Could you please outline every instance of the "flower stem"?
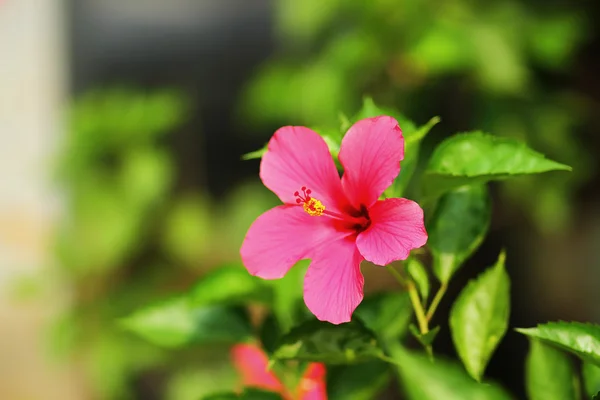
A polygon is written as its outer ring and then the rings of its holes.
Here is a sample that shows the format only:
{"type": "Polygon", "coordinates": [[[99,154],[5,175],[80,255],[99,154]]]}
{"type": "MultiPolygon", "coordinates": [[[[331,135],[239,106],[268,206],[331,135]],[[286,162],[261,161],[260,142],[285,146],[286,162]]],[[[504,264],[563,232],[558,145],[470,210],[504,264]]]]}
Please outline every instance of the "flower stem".
{"type": "Polygon", "coordinates": [[[447,289],[447,283],[442,283],[433,299],[427,312],[426,317],[427,321],[431,320],[441,300],[445,294],[447,289]]]}
{"type": "Polygon", "coordinates": [[[416,286],[412,280],[404,278],[401,274],[390,265],[385,268],[396,278],[401,285],[405,287],[408,292],[418,323],[421,334],[425,334],[429,332],[428,323],[423,306],[419,297],[416,286]]]}

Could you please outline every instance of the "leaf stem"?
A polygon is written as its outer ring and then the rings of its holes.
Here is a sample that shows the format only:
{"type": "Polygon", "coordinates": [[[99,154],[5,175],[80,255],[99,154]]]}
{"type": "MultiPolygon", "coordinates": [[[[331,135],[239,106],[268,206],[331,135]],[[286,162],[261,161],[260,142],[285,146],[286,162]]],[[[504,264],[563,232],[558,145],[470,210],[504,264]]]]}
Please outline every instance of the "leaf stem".
{"type": "Polygon", "coordinates": [[[385,268],[397,279],[399,283],[405,287],[409,295],[418,323],[421,334],[425,334],[429,332],[428,323],[417,289],[414,283],[411,279],[407,279],[402,276],[399,272],[390,265],[385,268]]]}
{"type": "Polygon", "coordinates": [[[441,283],[441,284],[432,301],[427,312],[426,317],[427,321],[431,320],[439,304],[446,292],[448,285],[447,283],[441,283]]]}

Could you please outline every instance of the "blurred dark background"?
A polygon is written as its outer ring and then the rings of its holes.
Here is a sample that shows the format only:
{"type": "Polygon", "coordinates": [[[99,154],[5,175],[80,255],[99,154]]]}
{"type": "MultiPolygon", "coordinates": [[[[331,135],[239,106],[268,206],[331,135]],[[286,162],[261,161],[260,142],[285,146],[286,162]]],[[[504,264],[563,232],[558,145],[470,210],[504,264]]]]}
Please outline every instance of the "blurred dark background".
{"type": "MultiPolygon", "coordinates": [[[[423,159],[442,138],[457,132],[481,129],[497,135],[519,138],[554,160],[574,166],[572,174],[551,173],[493,185],[494,211],[491,231],[483,246],[456,276],[436,318],[442,329],[435,346],[436,351],[455,356],[446,323],[448,309],[461,287],[494,261],[504,247],[512,283],[511,329],[557,319],[600,322],[600,169],[600,47],[598,2],[434,0],[182,0],[162,1],[72,0],[63,5],[67,107],[68,118],[56,153],[53,180],[60,187],[64,208],[52,236],[54,264],[49,270],[71,294],[69,303],[54,320],[50,346],[76,365],[86,393],[91,399],[190,399],[234,381],[224,349],[194,350],[182,354],[158,350],[110,327],[111,321],[159,297],[184,289],[209,269],[236,259],[243,235],[255,216],[278,201],[258,181],[258,160],[241,161],[242,154],[261,148],[278,126],[294,124],[338,127],[341,113],[352,115],[359,109],[364,95],[372,96],[378,104],[395,108],[419,124],[438,114],[442,121],[425,140],[423,159]]],[[[488,368],[488,377],[505,385],[517,398],[524,398],[523,363],[527,349],[526,339],[509,330],[488,368]]],[[[365,268],[368,291],[386,287],[386,278],[372,267],[365,268]]]]}

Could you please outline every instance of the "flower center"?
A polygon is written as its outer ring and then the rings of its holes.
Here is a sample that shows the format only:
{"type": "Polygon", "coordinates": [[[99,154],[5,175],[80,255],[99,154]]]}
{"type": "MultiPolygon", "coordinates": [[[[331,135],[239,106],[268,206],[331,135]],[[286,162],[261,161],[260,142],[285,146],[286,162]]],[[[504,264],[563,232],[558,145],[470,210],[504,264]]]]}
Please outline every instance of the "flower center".
{"type": "Polygon", "coordinates": [[[354,230],[359,233],[367,229],[371,223],[366,206],[361,205],[360,211],[350,207],[341,214],[333,211],[327,210],[324,204],[319,200],[313,197],[311,197],[312,191],[306,187],[302,186],[301,191],[303,192],[297,191],[293,194],[296,198],[296,203],[303,206],[304,211],[311,216],[323,216],[323,215],[336,220],[346,229],[354,230]]]}
{"type": "Polygon", "coordinates": [[[325,207],[320,200],[310,197],[310,195],[312,192],[311,190],[306,188],[307,187],[302,187],[301,189],[303,193],[302,196],[297,190],[294,194],[297,204],[303,204],[303,210],[311,216],[320,216],[325,212],[325,207]]]}

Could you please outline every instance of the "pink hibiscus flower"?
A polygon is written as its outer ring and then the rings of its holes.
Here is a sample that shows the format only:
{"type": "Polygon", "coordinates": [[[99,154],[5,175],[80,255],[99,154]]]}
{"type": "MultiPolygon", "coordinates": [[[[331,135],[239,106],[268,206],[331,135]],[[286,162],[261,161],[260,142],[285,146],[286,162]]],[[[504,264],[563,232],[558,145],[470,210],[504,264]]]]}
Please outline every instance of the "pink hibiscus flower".
{"type": "Polygon", "coordinates": [[[251,274],[266,279],[282,278],[298,260],[308,258],[312,260],[304,280],[304,300],[308,308],[318,319],[337,324],[350,321],[353,312],[362,300],[364,281],[360,268],[361,261],[365,259],[377,265],[386,265],[393,261],[406,259],[412,249],[423,246],[427,239],[422,210],[416,202],[402,198],[378,199],[399,174],[404,152],[404,140],[396,119],[386,116],[358,120],[348,131],[341,143],[339,159],[345,170],[341,180],[325,141],[317,133],[305,127],[283,127],[275,132],[261,161],[260,176],[264,185],[277,195],[284,204],[267,211],[257,218],[248,231],[241,248],[242,261],[251,274]]]}
{"type": "Polygon", "coordinates": [[[304,372],[295,391],[290,393],[274,374],[267,369],[269,360],[266,355],[258,346],[250,344],[239,344],[232,347],[231,354],[234,365],[241,376],[243,387],[253,387],[268,390],[278,393],[286,400],[327,400],[325,381],[326,370],[324,365],[320,363],[310,363],[304,372]]]}

